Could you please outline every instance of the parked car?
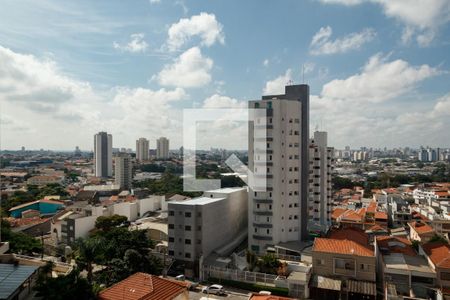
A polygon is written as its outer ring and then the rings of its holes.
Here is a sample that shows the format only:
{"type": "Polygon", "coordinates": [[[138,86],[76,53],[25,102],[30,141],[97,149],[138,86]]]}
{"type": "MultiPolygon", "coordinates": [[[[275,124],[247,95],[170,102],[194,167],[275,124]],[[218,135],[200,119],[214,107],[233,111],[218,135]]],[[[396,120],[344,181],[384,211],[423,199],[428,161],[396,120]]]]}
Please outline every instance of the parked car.
{"type": "Polygon", "coordinates": [[[226,293],[222,285],[214,284],[207,287],[204,287],[202,290],[203,293],[213,294],[220,295],[226,295],[226,293]]]}

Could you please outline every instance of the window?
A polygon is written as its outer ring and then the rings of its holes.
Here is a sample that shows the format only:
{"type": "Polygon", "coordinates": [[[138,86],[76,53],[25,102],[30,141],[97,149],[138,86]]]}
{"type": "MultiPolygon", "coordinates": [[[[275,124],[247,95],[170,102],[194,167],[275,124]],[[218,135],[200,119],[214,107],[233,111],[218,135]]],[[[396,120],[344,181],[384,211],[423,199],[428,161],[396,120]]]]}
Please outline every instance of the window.
{"type": "Polygon", "coordinates": [[[190,218],[191,216],[191,212],[185,212],[185,217],[186,217],[190,218]]]}
{"type": "Polygon", "coordinates": [[[168,253],[169,256],[174,256],[174,251],[173,250],[169,250],[168,253]]]}
{"type": "Polygon", "coordinates": [[[186,231],[191,231],[191,226],[190,225],[186,225],[185,228],[186,231]]]}
{"type": "Polygon", "coordinates": [[[173,237],[169,237],[169,242],[174,242],[174,238],[173,237]]]}
{"type": "Polygon", "coordinates": [[[269,228],[268,230],[267,228],[267,234],[271,233],[270,232],[269,228]]]}
{"type": "Polygon", "coordinates": [[[189,239],[185,239],[185,244],[190,245],[191,244],[191,240],[189,239]]]}
{"type": "Polygon", "coordinates": [[[323,259],[316,259],[316,264],[319,265],[325,265],[325,260],[323,259]]]}
{"type": "Polygon", "coordinates": [[[364,271],[369,271],[370,268],[368,264],[360,264],[360,269],[364,271]]]}
{"type": "Polygon", "coordinates": [[[197,239],[197,244],[201,244],[201,240],[199,239],[197,239]]]}
{"type": "Polygon", "coordinates": [[[168,227],[170,229],[174,229],[174,224],[169,224],[168,227]]]}
{"type": "Polygon", "coordinates": [[[450,272],[441,272],[440,275],[440,279],[443,280],[450,281],[450,272]]]}
{"type": "Polygon", "coordinates": [[[198,218],[202,217],[202,213],[200,212],[198,212],[197,215],[197,217],[200,217],[198,218]]]}
{"type": "Polygon", "coordinates": [[[254,232],[257,233],[257,228],[254,228],[254,232]]]}
{"type": "Polygon", "coordinates": [[[169,211],[169,216],[174,216],[174,211],[170,210],[172,211],[169,211]]]}
{"type": "Polygon", "coordinates": [[[191,254],[187,252],[185,254],[185,258],[191,258],[191,254]]]}
{"type": "Polygon", "coordinates": [[[201,225],[198,225],[197,230],[200,231],[201,231],[202,227],[201,225]]]}

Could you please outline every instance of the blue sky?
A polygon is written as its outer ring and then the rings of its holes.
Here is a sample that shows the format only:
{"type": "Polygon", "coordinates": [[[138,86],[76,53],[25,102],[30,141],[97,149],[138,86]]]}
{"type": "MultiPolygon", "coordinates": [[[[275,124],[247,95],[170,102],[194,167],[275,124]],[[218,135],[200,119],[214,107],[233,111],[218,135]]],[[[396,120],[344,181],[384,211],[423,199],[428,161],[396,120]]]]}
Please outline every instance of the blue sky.
{"type": "MultiPolygon", "coordinates": [[[[319,127],[329,132],[330,145],[337,147],[352,146],[394,147],[427,145],[450,147],[450,54],[450,3],[445,0],[395,0],[223,1],[145,0],[128,2],[117,1],[12,1],[3,1],[0,13],[0,94],[2,149],[34,148],[73,149],[77,145],[86,150],[92,149],[92,137],[95,132],[106,130],[114,135],[114,147],[133,147],[135,140],[142,136],[149,138],[153,147],[158,136],[167,136],[171,141],[171,149],[181,146],[182,108],[204,108],[245,107],[245,101],[259,98],[261,94],[282,92],[286,82],[302,83],[302,65],[306,81],[311,87],[311,128],[319,127]]],[[[220,128],[232,136],[232,141],[226,141],[215,133],[207,139],[210,146],[240,147],[233,143],[242,135],[242,128],[220,128]]]]}

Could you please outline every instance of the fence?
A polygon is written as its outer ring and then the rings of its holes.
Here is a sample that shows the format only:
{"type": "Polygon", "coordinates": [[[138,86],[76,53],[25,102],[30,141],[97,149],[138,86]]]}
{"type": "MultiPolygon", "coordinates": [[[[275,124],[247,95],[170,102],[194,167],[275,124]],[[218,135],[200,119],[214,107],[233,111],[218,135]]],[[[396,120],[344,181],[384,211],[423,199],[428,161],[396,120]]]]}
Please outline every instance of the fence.
{"type": "Polygon", "coordinates": [[[277,287],[288,287],[287,279],[277,279],[278,276],[270,274],[255,272],[237,270],[237,269],[222,268],[213,266],[202,266],[201,269],[203,280],[211,277],[221,279],[233,280],[234,281],[252,283],[271,286],[275,286],[275,282],[277,287]]]}

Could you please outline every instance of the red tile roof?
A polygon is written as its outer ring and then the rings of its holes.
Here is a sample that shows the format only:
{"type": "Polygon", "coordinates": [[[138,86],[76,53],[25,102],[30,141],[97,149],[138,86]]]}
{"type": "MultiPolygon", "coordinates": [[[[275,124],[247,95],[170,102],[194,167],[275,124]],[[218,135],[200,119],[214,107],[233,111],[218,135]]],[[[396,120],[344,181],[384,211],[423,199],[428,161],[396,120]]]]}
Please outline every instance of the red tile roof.
{"type": "Polygon", "coordinates": [[[104,290],[99,293],[98,299],[103,300],[120,300],[124,299],[131,300],[166,300],[173,299],[182,293],[187,290],[188,284],[183,282],[176,281],[158,277],[153,275],[138,272],[104,290]]]}
{"type": "Polygon", "coordinates": [[[367,212],[370,213],[375,213],[377,207],[377,203],[374,201],[372,201],[369,205],[367,209],[367,212]]]}
{"type": "Polygon", "coordinates": [[[290,298],[278,296],[272,295],[267,295],[255,293],[252,293],[250,297],[249,296],[249,300],[290,300],[295,298],[290,298]]]}
{"type": "Polygon", "coordinates": [[[341,208],[334,208],[332,212],[332,219],[336,219],[340,217],[341,215],[347,211],[347,209],[341,208]]]}
{"type": "Polygon", "coordinates": [[[366,256],[370,257],[374,256],[374,251],[355,242],[350,240],[344,240],[321,238],[316,238],[313,247],[313,251],[331,253],[336,253],[349,255],[366,256]]]}
{"type": "Polygon", "coordinates": [[[434,264],[436,266],[444,268],[450,268],[450,246],[441,242],[433,242],[425,244],[422,247],[425,252],[434,264]]]}
{"type": "Polygon", "coordinates": [[[377,246],[380,248],[388,248],[390,253],[402,253],[406,255],[412,256],[416,256],[417,254],[413,248],[411,242],[407,239],[402,237],[390,236],[380,236],[376,237],[377,246]],[[403,243],[403,246],[398,245],[403,243]]]}
{"type": "Polygon", "coordinates": [[[386,212],[377,211],[376,213],[375,211],[375,219],[386,219],[387,221],[388,217],[386,212]]]}
{"type": "Polygon", "coordinates": [[[413,221],[408,223],[409,226],[416,231],[419,235],[424,234],[431,233],[434,231],[433,228],[425,223],[413,221]]]}

